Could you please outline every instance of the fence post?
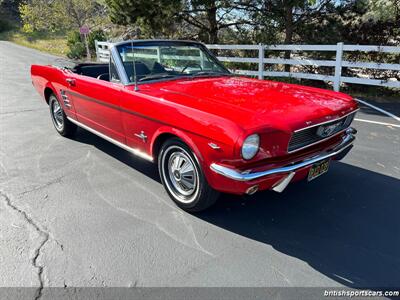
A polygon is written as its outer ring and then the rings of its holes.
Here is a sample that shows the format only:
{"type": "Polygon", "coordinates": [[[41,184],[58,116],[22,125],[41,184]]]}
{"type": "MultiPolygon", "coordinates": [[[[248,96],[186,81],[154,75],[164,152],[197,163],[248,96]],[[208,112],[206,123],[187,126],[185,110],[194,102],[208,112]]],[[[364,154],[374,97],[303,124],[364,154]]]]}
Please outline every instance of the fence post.
{"type": "Polygon", "coordinates": [[[343,45],[343,44],[344,43],[340,42],[338,44],[337,42],[336,57],[335,67],[334,82],[334,91],[339,91],[340,89],[341,78],[342,66],[343,45]]]}
{"type": "Polygon", "coordinates": [[[159,45],[157,48],[157,59],[158,63],[161,63],[161,51],[159,45]]]}
{"type": "Polygon", "coordinates": [[[98,42],[99,41],[95,40],[95,47],[96,57],[96,61],[99,61],[99,57],[98,46],[98,42]]]}
{"type": "Polygon", "coordinates": [[[258,78],[260,79],[264,79],[264,57],[265,53],[264,49],[264,45],[260,43],[258,48],[259,52],[259,59],[258,74],[258,78]]]}

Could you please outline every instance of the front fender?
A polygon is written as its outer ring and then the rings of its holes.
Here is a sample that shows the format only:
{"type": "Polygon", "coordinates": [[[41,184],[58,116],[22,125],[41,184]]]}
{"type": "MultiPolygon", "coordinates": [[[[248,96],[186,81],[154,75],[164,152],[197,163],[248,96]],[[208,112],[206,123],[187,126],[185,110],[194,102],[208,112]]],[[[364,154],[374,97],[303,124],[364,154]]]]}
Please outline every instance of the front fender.
{"type": "Polygon", "coordinates": [[[210,138],[167,126],[163,126],[156,131],[152,138],[150,145],[151,154],[156,160],[156,154],[157,144],[159,140],[163,135],[168,134],[180,138],[193,152],[197,158],[199,164],[203,171],[203,173],[210,185],[215,188],[218,187],[218,180],[210,169],[210,165],[214,162],[219,162],[223,161],[227,158],[232,157],[234,150],[234,145],[229,145],[214,141],[210,138]],[[213,149],[208,143],[214,143],[218,145],[219,149],[213,149]]]}
{"type": "Polygon", "coordinates": [[[150,149],[151,153],[150,153],[153,157],[157,154],[155,152],[158,139],[163,135],[167,134],[175,136],[179,138],[186,144],[189,146],[196,156],[201,164],[205,163],[204,162],[204,157],[201,150],[199,148],[196,144],[193,139],[193,134],[189,134],[179,129],[174,128],[169,126],[164,126],[160,128],[156,130],[156,131],[153,135],[150,145],[150,149]]]}

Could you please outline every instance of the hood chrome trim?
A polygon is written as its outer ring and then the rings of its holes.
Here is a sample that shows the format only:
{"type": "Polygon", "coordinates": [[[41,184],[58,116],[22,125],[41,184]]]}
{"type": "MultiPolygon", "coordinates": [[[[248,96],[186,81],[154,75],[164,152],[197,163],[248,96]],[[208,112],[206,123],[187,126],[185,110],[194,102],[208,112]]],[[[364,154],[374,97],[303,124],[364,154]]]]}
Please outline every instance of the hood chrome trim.
{"type": "Polygon", "coordinates": [[[326,124],[328,123],[337,121],[342,119],[350,115],[359,111],[359,108],[356,109],[340,117],[335,119],[331,119],[326,121],[315,124],[302,128],[295,130],[294,133],[296,133],[310,128],[326,124]]]}

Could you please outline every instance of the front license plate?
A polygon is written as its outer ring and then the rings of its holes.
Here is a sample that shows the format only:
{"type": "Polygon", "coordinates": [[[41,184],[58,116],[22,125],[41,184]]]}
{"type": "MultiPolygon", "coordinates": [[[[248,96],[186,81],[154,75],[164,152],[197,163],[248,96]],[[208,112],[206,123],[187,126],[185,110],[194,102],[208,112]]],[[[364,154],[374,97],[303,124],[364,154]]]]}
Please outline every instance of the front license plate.
{"type": "Polygon", "coordinates": [[[310,181],[314,179],[327,172],[329,168],[329,166],[330,160],[328,159],[317,163],[313,164],[309,171],[308,177],[308,181],[310,181]]]}

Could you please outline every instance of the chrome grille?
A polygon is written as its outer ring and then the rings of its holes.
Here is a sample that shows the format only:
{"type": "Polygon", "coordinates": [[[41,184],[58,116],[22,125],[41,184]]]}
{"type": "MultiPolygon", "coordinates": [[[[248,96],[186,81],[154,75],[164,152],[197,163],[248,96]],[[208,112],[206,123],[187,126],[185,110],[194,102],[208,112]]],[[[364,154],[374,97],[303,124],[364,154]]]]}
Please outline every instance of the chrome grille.
{"type": "Polygon", "coordinates": [[[336,120],[319,125],[317,125],[294,132],[289,143],[288,152],[291,152],[302,149],[324,140],[349,127],[355,115],[355,112],[336,120]],[[328,132],[326,136],[321,136],[321,131],[324,131],[324,129],[330,129],[327,127],[333,128],[334,125],[338,126],[328,132]]]}

